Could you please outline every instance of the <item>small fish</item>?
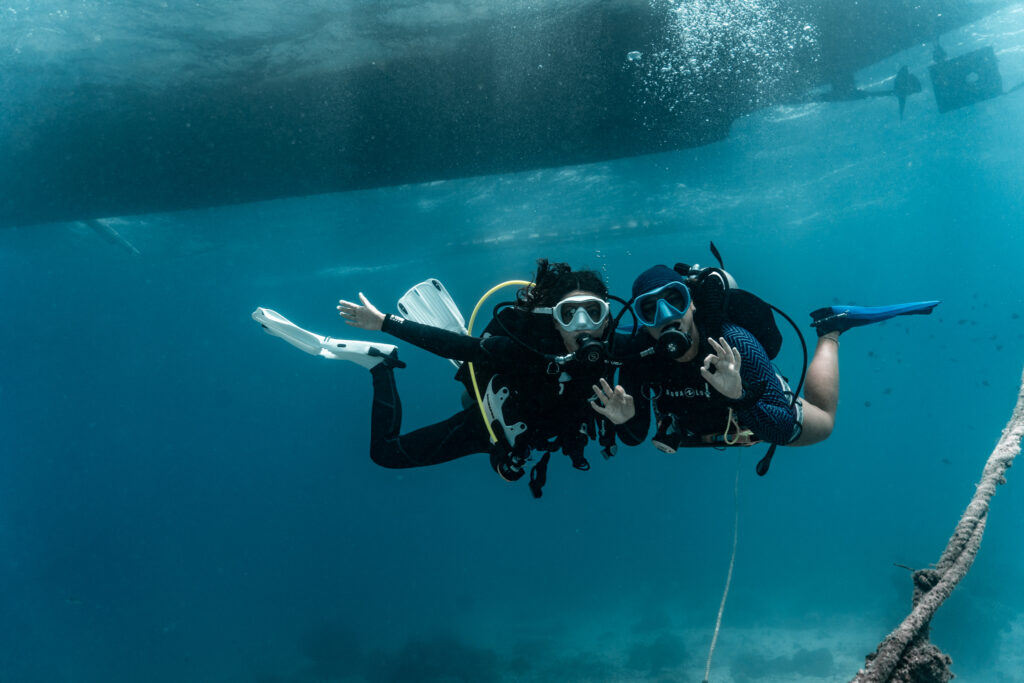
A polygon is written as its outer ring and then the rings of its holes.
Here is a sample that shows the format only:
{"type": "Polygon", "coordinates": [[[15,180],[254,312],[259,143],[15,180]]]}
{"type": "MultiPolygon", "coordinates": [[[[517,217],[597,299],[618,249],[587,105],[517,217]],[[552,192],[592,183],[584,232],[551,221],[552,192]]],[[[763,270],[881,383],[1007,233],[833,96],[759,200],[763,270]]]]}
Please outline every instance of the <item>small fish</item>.
{"type": "Polygon", "coordinates": [[[919,93],[922,89],[921,82],[917,77],[910,73],[908,67],[904,65],[899,70],[895,78],[893,93],[897,97],[899,110],[900,120],[903,120],[906,102],[908,95],[919,93]]]}
{"type": "Polygon", "coordinates": [[[871,403],[870,401],[866,401],[865,400],[864,405],[866,408],[870,408],[872,404],[871,403]]]}

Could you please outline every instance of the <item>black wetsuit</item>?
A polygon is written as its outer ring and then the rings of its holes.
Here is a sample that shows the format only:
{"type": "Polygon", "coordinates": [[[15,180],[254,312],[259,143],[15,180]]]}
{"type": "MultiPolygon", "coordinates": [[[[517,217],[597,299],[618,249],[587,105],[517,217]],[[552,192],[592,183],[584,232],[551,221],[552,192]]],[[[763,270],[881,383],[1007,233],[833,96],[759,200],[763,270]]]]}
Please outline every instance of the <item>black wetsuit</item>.
{"type": "Polygon", "coordinates": [[[682,363],[655,356],[624,366],[618,379],[627,392],[635,398],[636,416],[617,429],[618,437],[627,445],[638,445],[646,439],[649,427],[652,401],[659,419],[674,418],[682,446],[710,445],[705,437],[717,437],[725,432],[731,407],[740,426],[751,430],[757,440],[778,444],[788,443],[799,435],[798,412],[792,404],[788,387],[777,373],[764,348],[749,331],[737,325],[726,323],[722,326],[722,336],[739,352],[741,359],[740,372],[745,393],[737,400],[729,400],[709,385],[700,373],[703,360],[711,351],[702,333],[702,346],[694,360],[682,363]]]}
{"type": "MultiPolygon", "coordinates": [[[[516,441],[520,446],[534,450],[552,450],[560,448],[572,457],[575,464],[589,438],[610,432],[603,420],[589,405],[587,399],[593,395],[592,387],[601,376],[610,377],[610,369],[603,365],[588,366],[575,362],[557,365],[509,337],[498,334],[482,337],[471,337],[388,315],[381,330],[442,357],[475,363],[479,388],[482,393],[492,378],[510,389],[510,398],[503,404],[506,422],[525,423],[528,430],[516,441]]],[[[491,452],[492,445],[476,401],[444,421],[401,435],[402,413],[392,367],[385,361],[372,369],[374,393],[371,416],[371,459],[383,467],[404,468],[434,465],[477,453],[491,452]]],[[[548,318],[525,325],[530,345],[544,353],[565,352],[564,344],[548,318]]],[[[528,315],[509,310],[507,318],[528,315]]],[[[494,427],[500,443],[503,435],[499,426],[494,427]]],[[[521,324],[517,332],[525,332],[521,324]]]]}

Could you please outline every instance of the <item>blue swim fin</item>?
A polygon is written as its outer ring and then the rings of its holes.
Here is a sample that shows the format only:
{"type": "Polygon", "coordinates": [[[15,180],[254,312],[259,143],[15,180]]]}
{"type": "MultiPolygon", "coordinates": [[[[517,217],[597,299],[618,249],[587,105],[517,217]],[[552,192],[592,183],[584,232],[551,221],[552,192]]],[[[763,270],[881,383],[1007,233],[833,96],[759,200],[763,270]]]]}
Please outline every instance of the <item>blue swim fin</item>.
{"type": "Polygon", "coordinates": [[[817,309],[810,314],[813,320],[811,326],[815,327],[819,337],[833,331],[844,332],[850,328],[883,321],[900,315],[912,315],[929,314],[941,301],[925,301],[876,307],[871,307],[839,305],[817,309]]]}

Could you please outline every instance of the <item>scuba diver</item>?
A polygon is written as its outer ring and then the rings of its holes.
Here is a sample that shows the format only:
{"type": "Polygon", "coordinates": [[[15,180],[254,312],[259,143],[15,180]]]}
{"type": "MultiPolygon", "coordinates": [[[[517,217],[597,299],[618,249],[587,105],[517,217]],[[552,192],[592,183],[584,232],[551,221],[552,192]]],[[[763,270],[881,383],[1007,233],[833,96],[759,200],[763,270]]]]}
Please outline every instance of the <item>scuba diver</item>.
{"type": "MultiPolygon", "coordinates": [[[[371,459],[385,468],[403,468],[435,465],[476,453],[490,453],[492,467],[509,482],[521,478],[534,450],[546,452],[531,472],[530,488],[538,498],[545,479],[550,452],[561,449],[579,470],[590,469],[583,452],[589,438],[599,438],[608,456],[614,453],[614,434],[605,416],[625,419],[619,408],[629,403],[608,384],[613,368],[605,362],[603,339],[610,329],[607,289],[599,274],[590,270],[573,271],[569,265],[540,259],[534,280],[518,291],[515,303],[499,304],[496,315],[479,338],[452,330],[461,324],[461,314],[455,326],[436,320],[428,324],[380,311],[360,292],[361,304],[340,299],[337,309],[347,324],[366,330],[379,330],[461,364],[457,376],[478,399],[444,421],[401,435],[402,410],[393,371],[404,366],[394,345],[335,339],[303,330],[273,311],[260,308],[252,315],[267,331],[314,355],[352,361],[370,370],[374,392],[371,413],[371,459]],[[611,400],[610,406],[594,405],[596,388],[611,400]]],[[[437,280],[435,296],[442,292],[451,310],[458,312],[437,280]]]]}
{"type": "Polygon", "coordinates": [[[894,78],[892,87],[880,90],[868,90],[856,87],[854,73],[850,71],[842,71],[834,73],[830,83],[831,87],[827,92],[811,94],[800,99],[798,103],[811,102],[839,102],[863,100],[868,98],[887,97],[893,96],[897,98],[900,120],[903,121],[907,98],[922,91],[922,86],[920,80],[910,72],[908,66],[901,66],[894,78]]]}
{"type": "Polygon", "coordinates": [[[819,339],[807,373],[804,397],[799,396],[800,386],[794,392],[772,362],[782,342],[769,304],[736,287],[731,275],[718,268],[701,268],[678,264],[673,268],[658,264],[641,273],[633,283],[631,308],[638,326],[631,343],[649,349],[638,361],[624,364],[619,379],[627,394],[642,397],[635,402],[635,415],[616,429],[622,443],[636,446],[647,438],[652,406],[657,430],[651,443],[664,452],[675,452],[678,447],[747,446],[764,441],[771,444],[768,454],[757,464],[758,474],[766,474],[776,445],[803,446],[819,443],[830,436],[835,422],[839,388],[838,348],[840,335],[853,327],[879,322],[900,315],[930,313],[939,301],[931,301],[880,307],[830,306],[810,313],[819,339]]]}

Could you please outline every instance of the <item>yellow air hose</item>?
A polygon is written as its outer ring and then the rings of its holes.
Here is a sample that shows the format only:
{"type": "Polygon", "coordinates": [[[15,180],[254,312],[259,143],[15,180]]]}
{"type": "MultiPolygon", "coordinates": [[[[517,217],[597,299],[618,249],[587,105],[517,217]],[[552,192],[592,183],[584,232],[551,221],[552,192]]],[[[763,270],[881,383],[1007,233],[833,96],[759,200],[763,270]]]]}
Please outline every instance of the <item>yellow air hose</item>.
{"type": "MultiPolygon", "coordinates": [[[[529,287],[534,284],[531,282],[520,280],[510,280],[499,284],[488,290],[481,298],[473,309],[469,322],[467,330],[467,334],[472,335],[473,326],[478,312],[485,301],[495,292],[504,287],[516,285],[529,287]]],[[[475,372],[474,364],[470,361],[469,368],[471,381],[474,391],[476,401],[486,428],[490,437],[492,443],[496,443],[498,439],[493,430],[484,407],[475,372]]]]}

